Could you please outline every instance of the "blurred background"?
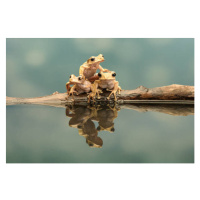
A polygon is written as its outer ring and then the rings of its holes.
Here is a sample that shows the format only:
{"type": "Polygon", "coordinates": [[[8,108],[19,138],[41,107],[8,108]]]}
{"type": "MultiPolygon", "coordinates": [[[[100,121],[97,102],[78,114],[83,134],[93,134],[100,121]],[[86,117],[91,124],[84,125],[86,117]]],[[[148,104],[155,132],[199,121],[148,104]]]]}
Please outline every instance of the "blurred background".
{"type": "Polygon", "coordinates": [[[119,82],[122,89],[133,89],[141,85],[151,88],[173,84],[194,85],[194,39],[175,39],[171,38],[161,39],[145,39],[141,38],[137,39],[66,39],[59,38],[55,39],[16,39],[8,38],[6,41],[6,52],[7,60],[6,69],[7,96],[24,97],[30,97],[48,95],[56,91],[61,92],[66,92],[65,84],[69,79],[70,74],[78,75],[80,65],[84,63],[90,56],[96,56],[101,53],[105,56],[105,61],[101,63],[102,67],[115,71],[118,74],[116,78],[119,82]]]}

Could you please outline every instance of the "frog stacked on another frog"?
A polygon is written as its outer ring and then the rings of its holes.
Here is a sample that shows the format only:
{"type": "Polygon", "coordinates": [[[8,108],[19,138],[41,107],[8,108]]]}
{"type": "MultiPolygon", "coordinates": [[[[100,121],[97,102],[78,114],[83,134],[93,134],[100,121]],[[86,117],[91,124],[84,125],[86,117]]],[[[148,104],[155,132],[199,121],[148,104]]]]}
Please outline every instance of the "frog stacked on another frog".
{"type": "Polygon", "coordinates": [[[80,66],[79,73],[80,76],[83,76],[84,79],[88,79],[88,80],[92,78],[95,74],[98,68],[101,72],[111,72],[107,69],[103,69],[105,68],[101,67],[100,63],[105,61],[103,60],[105,60],[103,55],[101,54],[100,53],[97,57],[93,56],[91,57],[84,63],[80,66]]]}
{"type": "Polygon", "coordinates": [[[74,101],[74,95],[72,94],[76,93],[78,95],[85,92],[86,93],[90,93],[88,96],[88,101],[89,103],[92,98],[94,102],[96,97],[96,95],[99,100],[100,98],[99,93],[103,93],[101,89],[106,89],[111,92],[107,99],[110,99],[111,95],[114,94],[114,98],[115,102],[117,100],[116,95],[117,91],[120,95],[121,86],[120,88],[118,81],[115,80],[116,73],[111,71],[107,69],[101,68],[100,63],[104,61],[104,57],[101,53],[96,57],[92,56],[84,63],[80,66],[79,73],[79,77],[74,76],[76,75],[71,75],[68,83],[66,83],[67,95],[68,93],[67,99],[71,94],[74,101]],[[101,71],[97,74],[95,74],[97,70],[98,69],[101,71]],[[71,89],[70,85],[74,85],[71,89]],[[102,88],[100,89],[97,88],[102,88]]]}

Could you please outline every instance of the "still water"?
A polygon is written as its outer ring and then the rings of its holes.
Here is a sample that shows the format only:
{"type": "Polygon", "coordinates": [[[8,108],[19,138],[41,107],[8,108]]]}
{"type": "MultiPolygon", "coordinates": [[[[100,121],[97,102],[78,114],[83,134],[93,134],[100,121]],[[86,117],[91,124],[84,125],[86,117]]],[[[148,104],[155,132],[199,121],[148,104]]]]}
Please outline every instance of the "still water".
{"type": "MultiPolygon", "coordinates": [[[[37,105],[17,105],[13,106],[7,106],[7,123],[6,156],[7,163],[194,163],[194,115],[182,116],[178,115],[180,108],[173,108],[168,112],[169,106],[161,109],[156,107],[149,109],[141,106],[137,107],[120,107],[115,105],[105,106],[87,107],[73,106],[53,107],[37,105]],[[160,112],[153,112],[156,110],[160,112]]],[[[187,110],[194,110],[190,105],[184,112],[191,113],[187,110]]]]}

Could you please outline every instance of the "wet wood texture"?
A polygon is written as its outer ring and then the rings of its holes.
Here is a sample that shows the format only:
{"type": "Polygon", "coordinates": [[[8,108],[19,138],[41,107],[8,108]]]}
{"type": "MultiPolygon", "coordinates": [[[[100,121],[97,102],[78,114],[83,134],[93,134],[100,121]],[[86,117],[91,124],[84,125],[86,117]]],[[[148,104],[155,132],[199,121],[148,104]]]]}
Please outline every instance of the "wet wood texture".
{"type": "MultiPolygon", "coordinates": [[[[161,87],[151,88],[150,89],[143,86],[141,86],[133,90],[122,90],[120,95],[117,95],[118,99],[118,103],[122,103],[120,104],[127,103],[151,103],[156,101],[162,103],[172,102],[176,103],[180,102],[180,103],[184,104],[185,101],[186,105],[189,101],[192,105],[194,102],[194,86],[190,86],[180,85],[172,84],[174,85],[165,86],[161,87]]],[[[81,103],[87,102],[87,94],[83,94],[76,96],[75,97],[75,101],[73,102],[71,97],[67,98],[66,100],[67,94],[65,93],[61,93],[55,92],[51,95],[40,97],[28,98],[6,97],[6,101],[7,105],[22,104],[47,104],[49,103],[60,104],[81,103]]],[[[102,102],[109,101],[105,98],[109,95],[110,92],[104,91],[101,98],[98,102],[102,102]]],[[[114,100],[111,99],[109,102],[114,100]]]]}
{"type": "MultiPolygon", "coordinates": [[[[108,101],[106,98],[110,92],[105,91],[101,96],[101,100],[97,100],[96,104],[106,104],[110,103],[111,104],[116,103],[122,108],[135,110],[141,112],[153,111],[158,112],[164,113],[172,115],[181,115],[185,116],[190,115],[194,115],[194,86],[174,85],[176,84],[172,85],[154,88],[149,89],[141,86],[133,90],[122,90],[120,95],[117,95],[119,101],[115,102],[112,99],[108,101]]],[[[87,100],[87,94],[83,94],[75,97],[75,101],[72,101],[72,98],[70,97],[66,100],[67,94],[65,93],[60,93],[56,92],[51,95],[39,97],[30,98],[26,98],[6,97],[6,105],[27,104],[31,104],[44,105],[58,107],[65,107],[72,104],[86,106],[88,105],[87,100]]]]}

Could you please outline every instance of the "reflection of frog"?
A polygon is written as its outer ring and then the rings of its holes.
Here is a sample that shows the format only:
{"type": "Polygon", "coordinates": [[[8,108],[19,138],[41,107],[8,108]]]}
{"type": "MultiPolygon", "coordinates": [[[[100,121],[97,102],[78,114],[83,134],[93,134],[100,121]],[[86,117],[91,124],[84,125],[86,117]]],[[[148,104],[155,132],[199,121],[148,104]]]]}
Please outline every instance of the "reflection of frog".
{"type": "Polygon", "coordinates": [[[79,136],[80,135],[86,138],[86,142],[90,147],[94,147],[98,148],[102,147],[103,143],[102,139],[98,136],[99,131],[105,130],[104,131],[114,132],[114,119],[117,118],[118,114],[116,113],[121,109],[116,107],[117,106],[111,107],[110,105],[106,106],[96,106],[98,107],[90,106],[78,106],[72,105],[74,106],[67,106],[66,109],[66,116],[70,117],[69,124],[70,127],[77,128],[79,132],[79,136]],[[99,125],[96,129],[94,122],[92,121],[97,121],[99,125]]]}
{"type": "Polygon", "coordinates": [[[110,95],[106,98],[109,99],[110,99],[110,98],[113,93],[115,101],[117,100],[116,95],[117,91],[120,95],[121,87],[119,86],[119,82],[115,80],[116,73],[112,71],[113,72],[101,73],[103,72],[98,73],[99,79],[100,80],[95,80],[94,85],[93,83],[94,87],[94,92],[90,95],[91,97],[89,98],[92,98],[95,94],[95,97],[97,93],[97,98],[100,99],[99,93],[98,91],[98,87],[102,89],[108,89],[106,90],[111,91],[110,95]]]}
{"type": "Polygon", "coordinates": [[[92,77],[93,77],[97,70],[98,69],[103,72],[111,72],[107,69],[103,69],[100,65],[100,63],[104,61],[104,56],[101,54],[100,54],[96,57],[93,56],[89,58],[86,62],[81,65],[79,71],[79,75],[83,77],[85,80],[85,78],[88,79],[92,77]]]}
{"type": "Polygon", "coordinates": [[[70,77],[69,82],[66,83],[66,87],[68,95],[72,95],[72,96],[74,100],[74,95],[72,94],[76,93],[77,95],[83,93],[87,92],[86,93],[90,92],[91,88],[91,84],[90,81],[84,80],[82,76],[76,77],[76,76],[72,74],[70,77]],[[74,85],[71,89],[70,85],[74,85]]]}
{"type": "Polygon", "coordinates": [[[106,131],[113,132],[115,131],[114,126],[114,119],[117,118],[118,114],[118,111],[121,109],[114,106],[112,109],[110,105],[108,105],[103,107],[95,110],[97,111],[92,113],[94,114],[93,115],[92,120],[98,121],[99,126],[97,128],[98,131],[106,131]]]}
{"type": "Polygon", "coordinates": [[[92,122],[90,118],[86,123],[85,122],[81,129],[79,129],[79,135],[81,135],[85,137],[86,138],[86,142],[90,147],[94,147],[98,148],[102,147],[103,143],[102,139],[99,137],[98,136],[98,132],[93,121],[92,122]]]}
{"type": "Polygon", "coordinates": [[[69,126],[75,128],[81,128],[86,121],[90,118],[91,118],[91,113],[92,115],[91,109],[88,108],[84,106],[73,106],[71,107],[67,106],[66,109],[66,116],[71,117],[71,119],[69,121],[69,126]]]}
{"type": "Polygon", "coordinates": [[[99,137],[98,136],[98,132],[95,127],[95,125],[91,120],[90,118],[93,116],[93,113],[91,109],[87,107],[81,106],[72,106],[72,108],[68,107],[66,109],[66,116],[71,117],[71,118],[69,121],[69,126],[75,128],[77,128],[79,131],[79,135],[80,135],[86,138],[86,142],[90,147],[94,147],[98,148],[102,147],[103,143],[102,139],[99,137]]]}

